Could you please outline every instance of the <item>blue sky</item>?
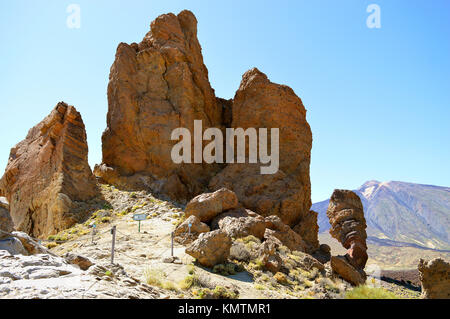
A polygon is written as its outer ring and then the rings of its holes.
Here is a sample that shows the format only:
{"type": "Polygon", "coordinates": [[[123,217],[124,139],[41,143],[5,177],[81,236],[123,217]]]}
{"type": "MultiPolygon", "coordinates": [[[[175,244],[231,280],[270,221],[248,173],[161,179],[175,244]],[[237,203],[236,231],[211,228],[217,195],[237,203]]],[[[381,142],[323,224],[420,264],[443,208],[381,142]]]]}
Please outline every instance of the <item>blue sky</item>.
{"type": "Polygon", "coordinates": [[[80,1],[46,1],[0,1],[0,39],[1,43],[0,76],[0,170],[6,166],[10,148],[25,137],[28,130],[44,118],[60,100],[75,105],[82,115],[87,129],[89,148],[89,161],[92,166],[101,161],[101,134],[106,126],[107,99],[106,93],[109,71],[119,42],[139,42],[149,29],[150,22],[160,14],[188,9],[194,12],[199,22],[198,33],[210,79],[218,97],[232,98],[244,72],[255,66],[268,75],[271,81],[288,85],[302,98],[313,133],[311,168],[312,196],[313,202],[328,198],[334,188],[355,188],[370,179],[385,181],[392,180],[450,186],[450,58],[450,0],[345,1],[134,1],[80,1]],[[81,10],[81,29],[69,29],[66,24],[68,4],[79,3],[81,10]],[[369,29],[366,25],[367,5],[377,3],[381,10],[381,29],[369,29]]]}

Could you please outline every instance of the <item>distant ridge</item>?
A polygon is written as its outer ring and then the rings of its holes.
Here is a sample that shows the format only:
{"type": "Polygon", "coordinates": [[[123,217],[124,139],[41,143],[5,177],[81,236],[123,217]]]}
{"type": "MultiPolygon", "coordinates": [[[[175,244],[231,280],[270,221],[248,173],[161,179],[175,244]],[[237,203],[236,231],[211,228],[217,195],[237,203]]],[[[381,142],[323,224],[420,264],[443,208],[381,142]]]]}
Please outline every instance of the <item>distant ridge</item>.
{"type": "MultiPolygon", "coordinates": [[[[368,227],[367,231],[370,239],[375,243],[391,246],[404,246],[408,244],[417,247],[448,251],[450,247],[449,233],[450,229],[450,188],[431,185],[417,184],[397,181],[381,182],[372,180],[365,183],[354,192],[360,197],[363,204],[368,227]]],[[[319,233],[327,231],[330,227],[326,213],[329,199],[312,205],[312,210],[318,212],[319,233]]]]}

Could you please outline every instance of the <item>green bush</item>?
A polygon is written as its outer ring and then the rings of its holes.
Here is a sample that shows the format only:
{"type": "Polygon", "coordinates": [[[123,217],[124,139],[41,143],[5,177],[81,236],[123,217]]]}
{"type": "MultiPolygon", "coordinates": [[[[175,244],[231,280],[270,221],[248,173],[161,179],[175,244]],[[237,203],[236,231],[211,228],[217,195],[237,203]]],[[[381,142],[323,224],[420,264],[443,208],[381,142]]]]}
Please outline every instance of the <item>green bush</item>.
{"type": "Polygon", "coordinates": [[[366,285],[362,285],[348,291],[345,296],[346,299],[400,299],[400,297],[399,297],[393,293],[385,289],[381,288],[370,287],[366,285]]]}

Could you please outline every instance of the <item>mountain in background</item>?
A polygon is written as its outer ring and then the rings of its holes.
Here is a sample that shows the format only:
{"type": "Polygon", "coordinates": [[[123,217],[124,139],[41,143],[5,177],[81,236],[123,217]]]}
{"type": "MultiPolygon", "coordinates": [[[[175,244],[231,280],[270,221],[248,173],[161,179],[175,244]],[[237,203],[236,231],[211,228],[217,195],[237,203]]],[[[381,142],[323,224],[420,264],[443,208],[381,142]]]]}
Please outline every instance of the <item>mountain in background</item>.
{"type": "MultiPolygon", "coordinates": [[[[365,216],[367,224],[368,241],[378,244],[390,246],[402,246],[423,247],[441,250],[450,250],[450,241],[449,237],[450,225],[450,188],[437,186],[416,184],[396,181],[385,182],[369,181],[354,191],[360,198],[364,207],[365,216]]],[[[329,199],[312,205],[312,209],[318,213],[319,232],[329,231],[330,225],[326,213],[329,199]]]]}

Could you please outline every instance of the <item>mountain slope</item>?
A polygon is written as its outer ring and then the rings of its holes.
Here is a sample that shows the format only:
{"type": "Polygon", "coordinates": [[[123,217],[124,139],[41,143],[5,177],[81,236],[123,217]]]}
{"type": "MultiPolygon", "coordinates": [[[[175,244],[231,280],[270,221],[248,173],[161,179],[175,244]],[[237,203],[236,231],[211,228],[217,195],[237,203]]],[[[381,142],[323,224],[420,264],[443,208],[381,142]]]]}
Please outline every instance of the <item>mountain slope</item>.
{"type": "MultiPolygon", "coordinates": [[[[380,240],[410,243],[434,249],[450,250],[449,232],[450,228],[450,188],[394,181],[388,182],[368,181],[355,191],[362,201],[368,228],[367,227],[368,236],[375,237],[380,240]]],[[[328,205],[328,200],[312,204],[312,210],[319,212],[318,220],[320,232],[327,231],[330,227],[326,213],[328,205]]]]}

